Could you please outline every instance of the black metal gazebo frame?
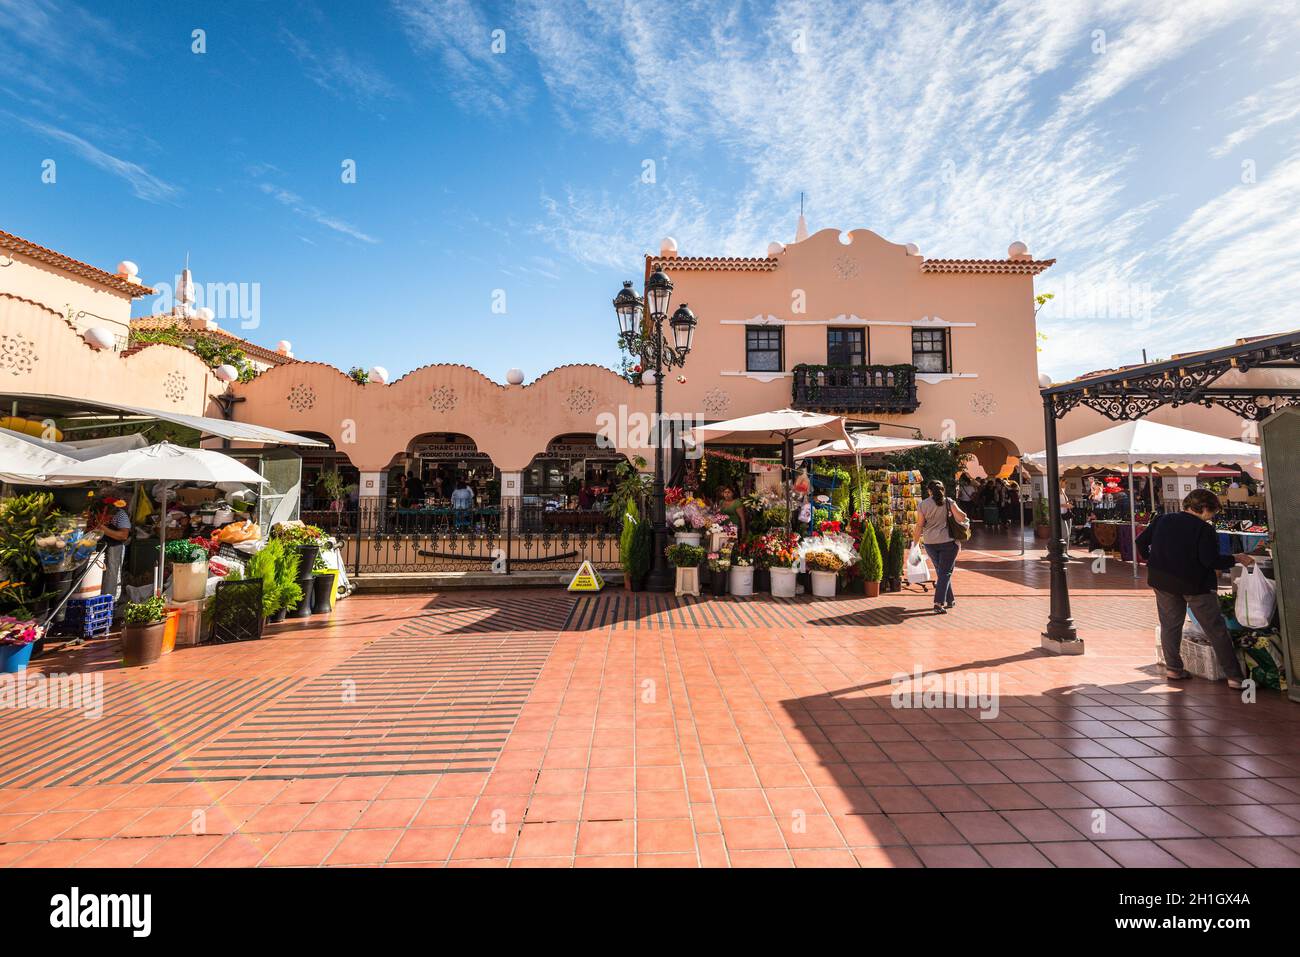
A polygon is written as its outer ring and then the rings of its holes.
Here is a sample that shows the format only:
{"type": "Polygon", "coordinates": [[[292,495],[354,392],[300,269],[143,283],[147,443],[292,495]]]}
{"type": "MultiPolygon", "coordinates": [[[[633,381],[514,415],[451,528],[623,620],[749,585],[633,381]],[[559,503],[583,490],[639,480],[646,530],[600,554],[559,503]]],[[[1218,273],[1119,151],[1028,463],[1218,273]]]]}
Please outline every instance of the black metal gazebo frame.
{"type": "Polygon", "coordinates": [[[1219,379],[1231,372],[1243,373],[1261,368],[1300,371],[1300,329],[1295,331],[1240,341],[1234,345],[1190,354],[1061,383],[1041,390],[1044,412],[1046,461],[1046,493],[1049,514],[1050,610],[1044,638],[1063,643],[1079,639],[1072,616],[1065,567],[1065,546],[1060,510],[1060,484],[1057,445],[1057,420],[1081,404],[1116,422],[1143,418],[1161,406],[1199,405],[1223,407],[1249,421],[1262,421],[1281,408],[1300,405],[1300,380],[1294,385],[1218,386],[1219,379]]]}

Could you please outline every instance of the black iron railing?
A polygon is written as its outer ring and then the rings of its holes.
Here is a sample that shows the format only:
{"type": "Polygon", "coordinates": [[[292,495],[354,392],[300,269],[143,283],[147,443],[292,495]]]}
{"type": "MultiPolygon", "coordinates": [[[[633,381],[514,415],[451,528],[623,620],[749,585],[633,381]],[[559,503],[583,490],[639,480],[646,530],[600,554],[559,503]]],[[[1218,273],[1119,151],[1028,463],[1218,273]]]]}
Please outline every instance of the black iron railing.
{"type": "Polygon", "coordinates": [[[855,413],[895,412],[914,412],[919,405],[914,365],[896,365],[829,366],[800,364],[793,368],[793,408],[815,411],[831,411],[855,413]]]}
{"type": "Polygon", "coordinates": [[[475,509],[399,509],[368,503],[341,510],[303,511],[302,521],[317,525],[340,541],[347,567],[353,575],[402,573],[483,572],[505,574],[524,569],[555,570],[575,568],[585,559],[598,568],[611,569],[619,566],[619,525],[600,511],[548,511],[534,506],[511,506],[475,509]]]}

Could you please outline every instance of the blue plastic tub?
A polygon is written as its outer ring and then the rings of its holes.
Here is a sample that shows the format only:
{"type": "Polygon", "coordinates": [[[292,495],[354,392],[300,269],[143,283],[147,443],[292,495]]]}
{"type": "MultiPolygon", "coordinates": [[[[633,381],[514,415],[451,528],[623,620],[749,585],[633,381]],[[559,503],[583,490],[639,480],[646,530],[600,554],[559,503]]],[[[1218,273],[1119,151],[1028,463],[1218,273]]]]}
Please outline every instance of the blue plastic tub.
{"type": "Polygon", "coordinates": [[[35,642],[22,645],[0,644],[0,673],[17,673],[25,670],[31,657],[35,642]]]}

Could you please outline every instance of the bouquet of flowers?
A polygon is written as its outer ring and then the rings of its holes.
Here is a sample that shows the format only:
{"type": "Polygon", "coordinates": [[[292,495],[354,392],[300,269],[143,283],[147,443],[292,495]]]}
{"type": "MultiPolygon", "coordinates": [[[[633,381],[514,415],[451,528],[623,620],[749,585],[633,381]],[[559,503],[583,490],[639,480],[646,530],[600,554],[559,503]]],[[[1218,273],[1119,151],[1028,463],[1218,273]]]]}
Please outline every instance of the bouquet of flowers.
{"type": "Polygon", "coordinates": [[[35,539],[34,546],[38,560],[45,571],[63,571],[72,569],[80,562],[88,558],[98,544],[100,536],[96,533],[87,537],[74,517],[65,517],[60,519],[52,533],[35,539]],[[82,545],[83,538],[88,540],[82,545]]]}
{"type": "Polygon", "coordinates": [[[718,573],[728,571],[731,565],[732,550],[728,547],[724,547],[720,552],[712,552],[708,554],[708,566],[711,572],[718,573]]]}
{"type": "Polygon", "coordinates": [[[0,644],[22,646],[30,644],[38,640],[41,636],[42,630],[34,620],[16,618],[9,616],[0,616],[0,644]]]}
{"type": "Polygon", "coordinates": [[[760,560],[766,568],[786,568],[793,567],[799,559],[800,538],[797,534],[781,530],[771,530],[761,536],[756,547],[760,560]]]}
{"type": "Polygon", "coordinates": [[[856,563],[859,559],[858,547],[852,535],[839,532],[835,532],[804,540],[799,547],[799,553],[805,560],[807,567],[811,570],[831,571],[838,572],[856,563]]]}
{"type": "Polygon", "coordinates": [[[686,494],[666,509],[666,517],[669,525],[677,530],[703,531],[715,523],[713,515],[704,501],[686,494]]]}
{"type": "Polygon", "coordinates": [[[754,565],[754,539],[746,539],[737,543],[731,553],[731,564],[740,567],[750,567],[754,565]]]}

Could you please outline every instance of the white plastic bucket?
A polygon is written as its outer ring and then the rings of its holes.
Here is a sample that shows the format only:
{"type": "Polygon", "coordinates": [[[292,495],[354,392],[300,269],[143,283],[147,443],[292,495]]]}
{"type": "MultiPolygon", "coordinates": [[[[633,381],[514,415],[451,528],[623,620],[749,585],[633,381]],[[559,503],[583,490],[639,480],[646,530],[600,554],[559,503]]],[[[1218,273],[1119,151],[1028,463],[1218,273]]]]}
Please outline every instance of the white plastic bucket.
{"type": "Polygon", "coordinates": [[[774,597],[793,598],[796,593],[796,571],[792,568],[784,568],[774,567],[769,570],[771,585],[771,593],[774,597]]]}
{"type": "Polygon", "coordinates": [[[749,596],[753,594],[753,586],[754,568],[750,566],[743,566],[733,565],[729,571],[729,593],[735,596],[749,596]]]}
{"type": "Polygon", "coordinates": [[[811,570],[812,595],[819,597],[834,597],[836,593],[837,581],[837,573],[828,571],[811,570]]]}

